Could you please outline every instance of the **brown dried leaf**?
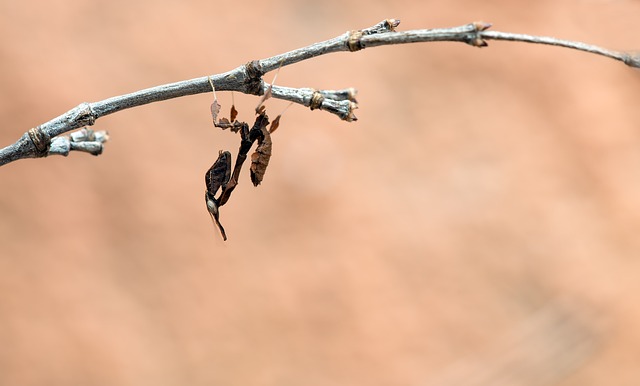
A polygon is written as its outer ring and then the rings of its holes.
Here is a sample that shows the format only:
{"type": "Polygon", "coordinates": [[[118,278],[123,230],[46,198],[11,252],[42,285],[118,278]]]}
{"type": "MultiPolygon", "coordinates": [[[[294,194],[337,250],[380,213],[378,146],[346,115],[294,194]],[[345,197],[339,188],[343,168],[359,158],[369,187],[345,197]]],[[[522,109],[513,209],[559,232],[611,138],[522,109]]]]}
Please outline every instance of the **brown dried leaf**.
{"type": "Polygon", "coordinates": [[[220,151],[217,159],[205,175],[205,184],[207,193],[213,198],[219,189],[228,183],[231,173],[231,153],[228,151],[220,151]]]}
{"type": "Polygon", "coordinates": [[[250,174],[252,182],[257,187],[262,181],[272,154],[272,143],[269,130],[265,127],[261,127],[263,136],[259,140],[258,146],[255,151],[251,156],[251,161],[250,174]]]}
{"type": "Polygon", "coordinates": [[[230,112],[230,121],[233,122],[235,121],[238,114],[238,112],[235,107],[236,106],[232,104],[230,112]]]}
{"type": "Polygon", "coordinates": [[[269,133],[272,133],[277,130],[278,126],[279,128],[280,119],[282,115],[283,114],[281,114],[277,116],[272,122],[269,129],[269,133]]]}
{"type": "Polygon", "coordinates": [[[272,133],[276,130],[278,129],[280,122],[281,117],[286,111],[289,107],[293,105],[293,102],[290,102],[285,108],[274,120],[271,124],[270,129],[269,127],[269,132],[272,133]]]}

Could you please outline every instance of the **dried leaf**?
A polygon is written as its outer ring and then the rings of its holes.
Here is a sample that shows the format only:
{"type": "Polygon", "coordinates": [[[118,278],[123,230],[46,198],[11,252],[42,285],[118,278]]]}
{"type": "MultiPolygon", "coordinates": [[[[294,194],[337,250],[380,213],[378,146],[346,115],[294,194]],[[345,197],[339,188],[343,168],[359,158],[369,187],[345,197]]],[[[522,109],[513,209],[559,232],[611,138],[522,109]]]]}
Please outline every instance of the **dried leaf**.
{"type": "Polygon", "coordinates": [[[280,122],[281,117],[286,111],[289,107],[293,105],[293,102],[290,102],[285,108],[274,120],[271,124],[270,128],[269,129],[269,133],[273,133],[274,131],[278,129],[280,122]]]}
{"type": "Polygon", "coordinates": [[[211,110],[212,119],[215,126],[216,125],[217,127],[217,118],[219,113],[221,109],[221,105],[218,103],[217,99],[214,99],[213,103],[212,103],[210,108],[211,110]]]}
{"type": "Polygon", "coordinates": [[[237,183],[242,166],[247,157],[247,155],[255,139],[251,139],[250,130],[247,123],[236,121],[231,130],[240,131],[241,141],[240,147],[233,171],[233,172],[229,181],[224,187],[218,201],[219,206],[223,206],[229,199],[231,194],[237,185],[237,183]]]}
{"type": "Polygon", "coordinates": [[[270,126],[269,131],[270,134],[277,130],[278,126],[279,128],[280,119],[282,115],[283,114],[280,114],[273,120],[270,126]]]}
{"type": "Polygon", "coordinates": [[[221,107],[222,106],[218,103],[217,96],[215,91],[215,87],[211,78],[211,77],[208,78],[213,94],[214,98],[213,102],[210,107],[212,118],[214,125],[216,125],[218,115],[220,111],[221,107]]]}
{"type": "Polygon", "coordinates": [[[230,112],[230,121],[233,122],[235,121],[238,114],[238,111],[236,109],[234,104],[232,104],[230,112]]]}
{"type": "Polygon", "coordinates": [[[258,145],[251,157],[251,163],[250,172],[252,183],[257,187],[262,181],[272,154],[272,143],[269,130],[266,129],[266,125],[261,128],[263,136],[258,139],[258,145]]]}
{"type": "Polygon", "coordinates": [[[227,184],[230,178],[231,172],[231,153],[228,151],[220,151],[217,159],[205,175],[205,184],[207,193],[213,198],[219,189],[227,184]]]}

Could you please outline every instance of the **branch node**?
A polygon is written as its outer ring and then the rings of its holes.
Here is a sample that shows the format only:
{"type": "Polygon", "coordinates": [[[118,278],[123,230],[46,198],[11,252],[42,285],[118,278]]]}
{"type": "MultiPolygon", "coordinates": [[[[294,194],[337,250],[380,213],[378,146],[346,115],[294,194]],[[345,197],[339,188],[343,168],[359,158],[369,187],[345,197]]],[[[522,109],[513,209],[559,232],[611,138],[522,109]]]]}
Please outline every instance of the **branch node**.
{"type": "Polygon", "coordinates": [[[399,19],[395,19],[391,18],[393,19],[387,19],[384,21],[386,30],[390,32],[394,32],[396,27],[400,24],[400,20],[399,19]]]}
{"type": "Polygon", "coordinates": [[[361,42],[361,39],[364,34],[362,31],[353,30],[349,32],[349,34],[347,42],[347,48],[352,52],[358,51],[364,48],[364,47],[361,42]]]}
{"type": "Polygon", "coordinates": [[[38,126],[29,130],[28,133],[29,137],[35,148],[37,157],[43,157],[47,156],[49,148],[51,144],[51,137],[38,126]]]}
{"type": "Polygon", "coordinates": [[[320,109],[325,99],[323,95],[319,92],[318,91],[314,91],[312,95],[311,100],[309,106],[311,110],[320,109]]]}
{"type": "Polygon", "coordinates": [[[349,106],[348,114],[342,118],[344,120],[348,122],[352,122],[357,121],[357,117],[355,116],[354,111],[356,109],[358,109],[358,107],[357,103],[353,102],[351,102],[350,101],[349,106]]]}
{"type": "Polygon", "coordinates": [[[246,86],[246,93],[253,95],[263,95],[262,78],[264,74],[261,66],[259,61],[254,60],[249,62],[244,66],[247,77],[244,82],[246,86]]]}
{"type": "Polygon", "coordinates": [[[471,33],[466,36],[464,41],[468,44],[475,47],[485,47],[489,45],[482,37],[481,32],[486,30],[490,28],[492,24],[480,21],[476,21],[469,24],[472,30],[471,33]]]}
{"type": "Polygon", "coordinates": [[[79,126],[92,126],[96,120],[96,116],[92,109],[89,103],[83,102],[78,107],[79,110],[77,114],[73,119],[79,126]]]}

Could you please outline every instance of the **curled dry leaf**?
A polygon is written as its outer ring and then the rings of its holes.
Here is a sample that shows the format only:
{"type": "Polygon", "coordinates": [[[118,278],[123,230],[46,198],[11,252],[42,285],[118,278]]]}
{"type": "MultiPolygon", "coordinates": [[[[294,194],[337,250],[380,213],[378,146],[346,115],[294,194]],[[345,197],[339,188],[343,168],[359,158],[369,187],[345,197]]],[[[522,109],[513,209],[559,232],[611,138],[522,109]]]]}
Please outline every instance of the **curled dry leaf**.
{"type": "Polygon", "coordinates": [[[217,126],[217,118],[219,113],[221,109],[221,105],[218,103],[217,99],[214,99],[214,100],[210,107],[211,111],[212,119],[215,126],[217,126]]]}
{"type": "Polygon", "coordinates": [[[210,76],[209,79],[209,83],[211,87],[214,97],[213,103],[212,103],[210,107],[212,118],[214,125],[216,125],[218,115],[221,109],[221,105],[218,102],[217,97],[213,83],[213,82],[210,76]]]}
{"type": "Polygon", "coordinates": [[[258,138],[258,145],[255,151],[251,156],[251,161],[250,174],[252,182],[257,187],[262,181],[272,154],[272,143],[269,130],[266,129],[266,126],[261,127],[262,136],[258,138]]]}
{"type": "Polygon", "coordinates": [[[208,192],[213,198],[219,189],[228,183],[231,173],[231,153],[228,151],[220,151],[217,159],[215,162],[207,172],[205,176],[205,185],[208,192]]]}
{"type": "Polygon", "coordinates": [[[232,173],[231,168],[232,155],[227,151],[220,151],[218,158],[205,175],[205,200],[208,211],[214,223],[220,231],[225,241],[227,238],[226,233],[220,221],[220,207],[226,204],[238,183],[239,175],[243,164],[254,142],[259,145],[251,156],[250,176],[255,187],[262,182],[271,156],[272,146],[270,133],[278,128],[281,114],[277,117],[268,129],[269,119],[266,113],[266,108],[263,104],[258,106],[258,115],[250,130],[247,123],[235,120],[238,113],[233,104],[230,113],[231,121],[225,118],[216,119],[221,109],[215,98],[211,108],[215,126],[224,129],[230,128],[234,132],[240,131],[241,144],[232,173]],[[216,193],[220,190],[222,191],[216,199],[216,193]]]}
{"type": "Polygon", "coordinates": [[[223,190],[218,200],[220,206],[224,205],[229,199],[231,195],[238,183],[240,172],[249,151],[256,138],[252,133],[260,132],[254,129],[259,126],[260,118],[264,116],[260,115],[257,119],[253,129],[250,130],[247,123],[237,121],[233,123],[235,127],[237,123],[237,129],[231,128],[235,131],[240,131],[241,143],[231,177],[228,183],[223,186],[223,190]]]}
{"type": "Polygon", "coordinates": [[[220,151],[217,159],[205,175],[205,201],[209,214],[221,233],[225,241],[227,238],[226,233],[219,219],[219,200],[215,198],[215,195],[220,188],[224,188],[228,183],[231,176],[231,154],[227,151],[220,151]]]}
{"type": "Polygon", "coordinates": [[[221,110],[221,106],[218,101],[215,93],[215,89],[210,78],[209,82],[210,81],[214,95],[214,100],[210,107],[211,111],[211,114],[214,126],[220,128],[224,130],[229,129],[233,132],[237,132],[242,126],[242,122],[237,122],[236,120],[238,113],[236,109],[234,104],[232,104],[230,112],[230,119],[223,117],[218,120],[218,116],[221,110]]]}
{"type": "Polygon", "coordinates": [[[269,133],[272,133],[277,130],[280,124],[280,120],[282,116],[286,111],[289,107],[293,105],[293,102],[290,103],[290,104],[286,106],[284,110],[273,120],[269,129],[269,133]]]}

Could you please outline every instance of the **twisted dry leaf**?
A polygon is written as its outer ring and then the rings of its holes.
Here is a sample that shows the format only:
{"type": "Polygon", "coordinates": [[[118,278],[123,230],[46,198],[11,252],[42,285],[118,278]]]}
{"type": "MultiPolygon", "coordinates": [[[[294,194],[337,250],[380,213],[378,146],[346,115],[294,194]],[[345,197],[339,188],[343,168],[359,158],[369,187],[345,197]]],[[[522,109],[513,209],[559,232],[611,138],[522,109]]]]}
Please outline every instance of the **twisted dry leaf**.
{"type": "Polygon", "coordinates": [[[214,125],[217,126],[217,117],[221,109],[221,106],[215,98],[210,107],[212,118],[214,125]]]}
{"type": "Polygon", "coordinates": [[[272,144],[270,132],[265,125],[260,127],[262,135],[258,137],[258,145],[255,151],[251,156],[251,161],[250,174],[253,185],[258,186],[262,181],[272,154],[272,144]]]}
{"type": "Polygon", "coordinates": [[[232,104],[230,112],[230,120],[231,122],[235,122],[236,118],[237,118],[238,112],[236,109],[234,104],[232,104]]]}
{"type": "Polygon", "coordinates": [[[229,182],[231,175],[231,153],[227,151],[220,151],[217,159],[205,175],[205,184],[206,188],[205,193],[205,202],[209,213],[213,221],[220,231],[225,241],[227,240],[226,232],[220,222],[219,217],[219,200],[215,198],[215,195],[220,188],[224,188],[229,182]]]}

